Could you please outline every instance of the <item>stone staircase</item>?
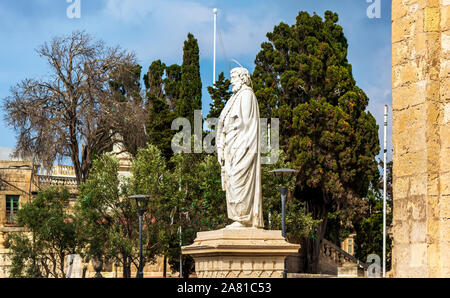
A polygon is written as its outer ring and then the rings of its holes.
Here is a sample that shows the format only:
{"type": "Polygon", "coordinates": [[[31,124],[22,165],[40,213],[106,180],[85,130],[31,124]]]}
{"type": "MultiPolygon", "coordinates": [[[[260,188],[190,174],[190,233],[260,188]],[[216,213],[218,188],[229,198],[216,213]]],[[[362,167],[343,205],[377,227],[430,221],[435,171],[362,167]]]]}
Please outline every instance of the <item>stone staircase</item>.
{"type": "Polygon", "coordinates": [[[323,273],[336,275],[339,277],[362,277],[366,276],[368,265],[349,254],[333,243],[323,238],[322,243],[320,262],[320,266],[323,271],[323,273]],[[333,268],[331,272],[326,272],[330,264],[332,269],[333,268]],[[328,267],[324,266],[327,263],[328,267]]]}
{"type": "Polygon", "coordinates": [[[295,278],[322,278],[345,277],[367,277],[367,269],[369,265],[359,260],[342,249],[333,243],[323,238],[319,260],[319,274],[313,274],[301,273],[301,270],[303,262],[301,254],[294,255],[287,258],[288,277],[295,278]]]}

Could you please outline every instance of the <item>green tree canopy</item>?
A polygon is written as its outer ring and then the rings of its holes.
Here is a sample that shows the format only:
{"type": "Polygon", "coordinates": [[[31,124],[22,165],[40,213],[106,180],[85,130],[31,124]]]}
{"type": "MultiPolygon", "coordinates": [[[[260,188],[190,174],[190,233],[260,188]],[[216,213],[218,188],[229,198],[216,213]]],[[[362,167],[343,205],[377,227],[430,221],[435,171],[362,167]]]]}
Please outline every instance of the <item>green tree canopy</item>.
{"type": "MultiPolygon", "coordinates": [[[[89,178],[80,188],[78,200],[75,209],[79,238],[86,244],[81,252],[86,260],[96,260],[109,261],[122,265],[124,277],[131,278],[131,266],[138,268],[138,236],[138,217],[136,203],[127,197],[134,194],[136,189],[132,182],[118,178],[119,163],[116,158],[108,154],[104,154],[95,161],[89,178]]],[[[144,218],[143,231],[143,251],[144,263],[153,262],[158,251],[157,229],[149,211],[144,218]]]]}
{"type": "Polygon", "coordinates": [[[181,74],[180,93],[177,106],[176,107],[178,116],[188,118],[193,125],[194,110],[202,110],[202,84],[200,74],[199,53],[199,49],[197,39],[190,33],[189,33],[183,47],[183,62],[181,68],[181,74]]]}
{"type": "MultiPolygon", "coordinates": [[[[364,201],[366,205],[364,212],[354,219],[354,229],[356,232],[356,237],[355,241],[356,247],[355,252],[358,259],[365,261],[370,254],[376,254],[382,258],[383,252],[383,179],[381,176],[379,184],[371,186],[367,195],[364,201]]],[[[387,163],[386,212],[386,230],[387,234],[386,241],[386,264],[387,270],[390,270],[392,259],[392,234],[393,204],[392,181],[392,168],[393,164],[392,161],[387,163]]],[[[380,166],[384,167],[384,163],[380,162],[380,166]]]]}
{"type": "Polygon", "coordinates": [[[296,176],[292,175],[281,178],[279,174],[268,173],[272,170],[284,168],[292,168],[292,163],[287,160],[287,156],[283,151],[279,150],[279,156],[278,161],[274,164],[262,165],[262,176],[263,210],[264,216],[264,223],[266,228],[270,230],[281,230],[282,226],[281,197],[279,188],[282,186],[288,186],[288,194],[286,204],[286,233],[290,243],[300,243],[302,237],[311,235],[315,230],[320,221],[312,218],[311,214],[307,214],[304,206],[304,202],[293,196],[295,188],[296,176]]]}
{"type": "Polygon", "coordinates": [[[34,200],[22,206],[17,215],[18,224],[26,228],[25,232],[9,233],[7,241],[9,249],[9,259],[11,260],[10,277],[43,277],[66,278],[65,265],[65,257],[70,254],[74,254],[80,246],[77,238],[74,217],[68,213],[68,207],[70,195],[69,191],[65,188],[50,188],[39,192],[34,200]]]}
{"type": "Polygon", "coordinates": [[[317,15],[310,15],[306,12],[300,12],[296,19],[296,23],[290,26],[284,23],[275,26],[273,31],[267,34],[268,41],[263,43],[255,61],[256,65],[253,75],[253,84],[260,106],[262,117],[278,117],[280,121],[280,142],[298,172],[296,183],[295,196],[306,203],[306,211],[312,213],[314,219],[323,220],[317,229],[318,240],[310,239],[304,247],[308,252],[307,271],[317,273],[320,241],[324,236],[328,212],[349,206],[366,195],[371,181],[375,181],[379,175],[375,158],[379,151],[378,127],[373,116],[367,111],[368,99],[364,92],[357,86],[352,74],[352,68],[347,59],[348,44],[342,29],[338,24],[338,14],[327,11],[324,19],[317,15]]]}
{"type": "Polygon", "coordinates": [[[215,82],[214,87],[209,86],[208,91],[211,97],[212,101],[210,105],[210,111],[206,118],[219,118],[221,112],[225,106],[227,101],[232,97],[232,91],[230,90],[231,84],[230,80],[226,79],[222,71],[219,75],[218,80],[215,82]]]}
{"type": "Polygon", "coordinates": [[[168,67],[159,60],[152,62],[149,68],[148,73],[144,75],[144,79],[148,100],[148,120],[145,128],[146,132],[146,141],[157,146],[162,152],[167,161],[169,160],[172,155],[171,141],[175,133],[171,128],[172,121],[177,117],[175,110],[175,105],[179,97],[180,90],[181,71],[181,67],[175,64],[168,67]]]}

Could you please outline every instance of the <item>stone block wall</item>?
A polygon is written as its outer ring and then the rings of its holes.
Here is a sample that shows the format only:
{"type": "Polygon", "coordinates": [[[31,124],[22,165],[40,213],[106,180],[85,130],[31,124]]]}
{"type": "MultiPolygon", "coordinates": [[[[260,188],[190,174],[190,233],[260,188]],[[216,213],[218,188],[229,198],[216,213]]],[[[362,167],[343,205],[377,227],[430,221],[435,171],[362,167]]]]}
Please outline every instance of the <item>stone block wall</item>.
{"type": "Polygon", "coordinates": [[[393,273],[395,277],[450,277],[450,0],[392,0],[392,64],[393,108],[393,143],[394,151],[393,186],[394,190],[393,273]]]}
{"type": "Polygon", "coordinates": [[[20,196],[20,205],[25,204],[31,200],[31,192],[36,191],[36,186],[32,183],[33,171],[33,165],[31,162],[23,161],[0,161],[0,227],[4,226],[6,222],[6,197],[9,195],[16,195],[20,196]]]}

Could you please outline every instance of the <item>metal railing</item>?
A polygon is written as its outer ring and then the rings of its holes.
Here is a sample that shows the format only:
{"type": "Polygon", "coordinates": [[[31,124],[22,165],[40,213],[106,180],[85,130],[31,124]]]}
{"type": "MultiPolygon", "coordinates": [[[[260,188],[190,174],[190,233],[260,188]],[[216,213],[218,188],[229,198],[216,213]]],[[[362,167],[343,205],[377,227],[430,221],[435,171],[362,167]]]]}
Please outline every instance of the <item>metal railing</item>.
{"type": "Polygon", "coordinates": [[[17,225],[17,212],[9,210],[6,210],[6,215],[5,224],[8,225],[17,225]]]}

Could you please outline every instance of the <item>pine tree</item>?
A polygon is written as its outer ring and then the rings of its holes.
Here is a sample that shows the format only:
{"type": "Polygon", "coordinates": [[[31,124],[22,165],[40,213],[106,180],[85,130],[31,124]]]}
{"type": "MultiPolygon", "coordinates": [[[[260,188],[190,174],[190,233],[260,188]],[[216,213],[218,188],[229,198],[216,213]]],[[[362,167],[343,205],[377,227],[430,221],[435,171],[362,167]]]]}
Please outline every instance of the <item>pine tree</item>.
{"type": "Polygon", "coordinates": [[[144,75],[144,81],[147,92],[157,98],[162,98],[163,96],[163,80],[164,72],[166,68],[166,65],[159,60],[152,62],[152,64],[150,65],[148,73],[144,75]]]}
{"type": "Polygon", "coordinates": [[[216,87],[208,87],[208,91],[210,95],[213,102],[210,105],[210,110],[207,118],[219,118],[220,114],[224,107],[226,103],[230,98],[232,94],[230,90],[231,83],[230,80],[226,79],[223,72],[221,72],[217,80],[214,85],[216,87]]]}
{"type": "Polygon", "coordinates": [[[341,208],[347,208],[366,195],[371,182],[376,181],[379,174],[375,157],[379,150],[378,127],[374,118],[366,109],[369,100],[365,93],[357,87],[352,74],[352,68],[347,59],[347,51],[348,45],[341,26],[337,25],[338,15],[327,10],[324,21],[319,15],[310,15],[306,12],[299,12],[295,24],[290,26],[282,22],[267,34],[268,41],[263,43],[255,61],[256,66],[253,75],[254,88],[260,105],[261,117],[278,117],[280,121],[280,143],[299,172],[296,183],[295,197],[305,202],[306,212],[311,212],[314,220],[322,220],[312,238],[307,238],[303,246],[307,253],[306,271],[317,274],[321,241],[326,229],[328,213],[341,208]]]}
{"type": "Polygon", "coordinates": [[[202,94],[202,86],[200,74],[199,53],[199,49],[197,39],[189,32],[188,39],[184,42],[183,55],[183,62],[181,68],[181,80],[179,100],[176,108],[178,116],[187,118],[193,123],[194,110],[202,110],[202,104],[201,100],[202,94]]]}
{"type": "Polygon", "coordinates": [[[149,118],[146,129],[147,129],[147,133],[148,141],[159,148],[166,160],[169,160],[173,154],[171,146],[171,141],[175,132],[171,130],[171,124],[175,117],[175,113],[171,112],[169,104],[163,99],[152,96],[151,99],[151,105],[149,113],[149,118]]]}
{"type": "Polygon", "coordinates": [[[180,97],[181,74],[181,66],[177,65],[178,64],[174,64],[166,67],[166,76],[163,81],[164,86],[164,90],[166,99],[170,106],[171,111],[175,110],[175,105],[180,97]]]}
{"type": "MultiPolygon", "coordinates": [[[[150,65],[148,73],[144,77],[145,84],[147,92],[149,111],[148,121],[146,127],[147,137],[147,141],[156,146],[162,153],[166,160],[169,160],[173,153],[171,147],[171,140],[173,137],[174,133],[171,129],[171,124],[176,116],[171,107],[171,100],[167,94],[167,86],[172,87],[171,83],[175,83],[172,77],[164,76],[167,71],[166,65],[159,60],[157,60],[150,65]]],[[[176,67],[170,66],[171,70],[176,67]]],[[[169,96],[172,97],[173,92],[171,89],[172,94],[169,96]]]]}

